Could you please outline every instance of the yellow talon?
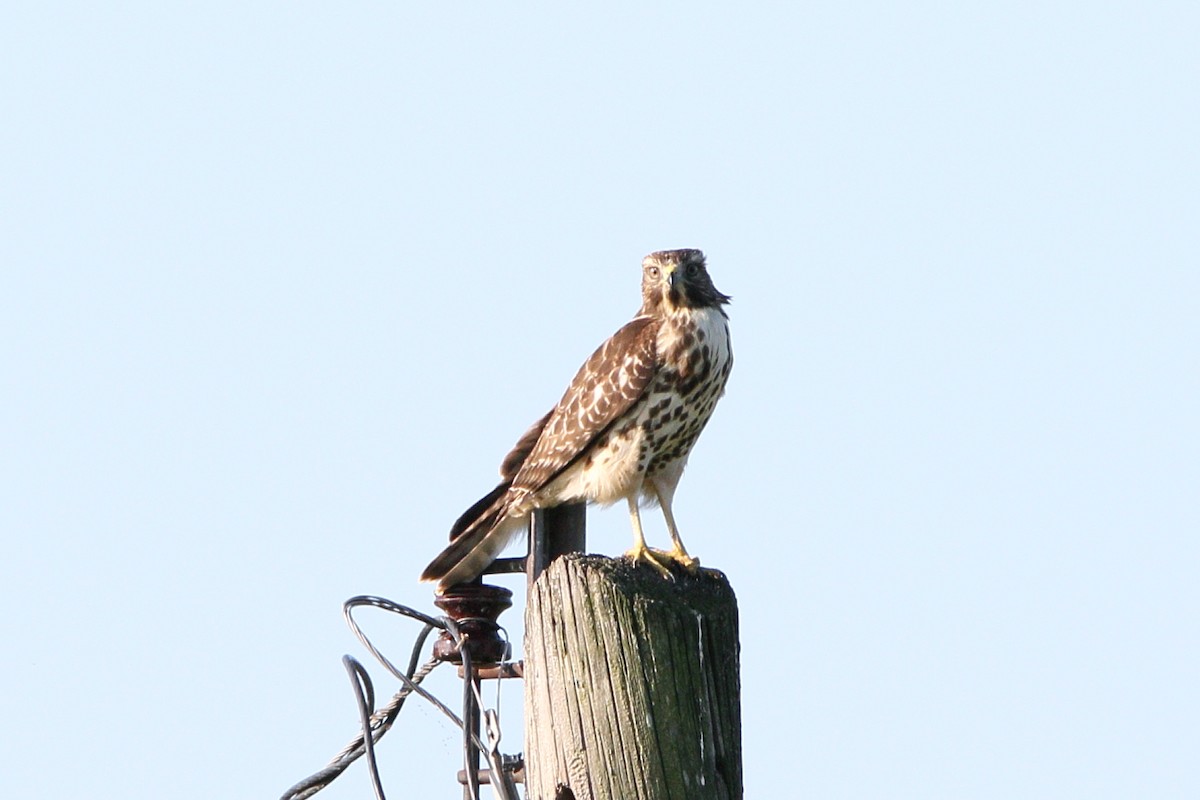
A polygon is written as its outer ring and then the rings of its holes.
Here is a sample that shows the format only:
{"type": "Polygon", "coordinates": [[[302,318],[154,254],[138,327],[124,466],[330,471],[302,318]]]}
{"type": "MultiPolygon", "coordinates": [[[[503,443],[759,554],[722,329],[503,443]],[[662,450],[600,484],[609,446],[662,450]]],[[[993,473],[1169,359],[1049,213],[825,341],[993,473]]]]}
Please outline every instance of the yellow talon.
{"type": "Polygon", "coordinates": [[[635,563],[639,562],[646,563],[660,573],[664,578],[673,579],[673,575],[667,565],[661,559],[669,558],[670,554],[649,548],[644,545],[636,545],[624,554],[635,563]]]}
{"type": "Polygon", "coordinates": [[[635,563],[641,562],[651,566],[665,578],[674,579],[675,577],[670,568],[670,564],[677,564],[690,574],[696,574],[700,568],[700,560],[689,555],[686,551],[680,549],[664,550],[636,545],[624,554],[635,563]]]}
{"type": "Polygon", "coordinates": [[[695,573],[700,569],[700,559],[691,556],[684,550],[680,548],[674,548],[669,551],[664,551],[656,550],[656,552],[680,565],[689,573],[695,573]]]}

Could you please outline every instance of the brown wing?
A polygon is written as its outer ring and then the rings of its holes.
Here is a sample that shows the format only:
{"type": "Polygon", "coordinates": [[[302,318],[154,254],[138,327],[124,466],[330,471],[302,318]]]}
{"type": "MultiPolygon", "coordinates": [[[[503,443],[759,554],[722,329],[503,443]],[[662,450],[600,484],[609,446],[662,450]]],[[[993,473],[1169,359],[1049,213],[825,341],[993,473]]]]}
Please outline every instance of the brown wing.
{"type": "MultiPolygon", "coordinates": [[[[591,444],[614,424],[644,393],[655,373],[657,324],[652,317],[638,317],[625,325],[596,350],[580,369],[560,401],[550,414],[537,440],[512,479],[513,490],[536,491],[546,485],[584,453],[591,444]]],[[[509,467],[515,451],[504,464],[509,467]]]]}
{"type": "Polygon", "coordinates": [[[623,416],[644,393],[655,373],[657,323],[650,317],[638,317],[619,330],[584,363],[555,409],[528,429],[501,464],[501,483],[467,510],[452,526],[450,545],[427,566],[420,580],[438,582],[441,588],[474,578],[493,560],[508,538],[504,526],[511,504],[522,495],[540,489],[580,457],[591,444],[623,416]]]}
{"type": "Polygon", "coordinates": [[[503,481],[511,482],[525,462],[541,435],[554,412],[553,408],[530,427],[506,456],[500,468],[500,474],[503,481]]]}

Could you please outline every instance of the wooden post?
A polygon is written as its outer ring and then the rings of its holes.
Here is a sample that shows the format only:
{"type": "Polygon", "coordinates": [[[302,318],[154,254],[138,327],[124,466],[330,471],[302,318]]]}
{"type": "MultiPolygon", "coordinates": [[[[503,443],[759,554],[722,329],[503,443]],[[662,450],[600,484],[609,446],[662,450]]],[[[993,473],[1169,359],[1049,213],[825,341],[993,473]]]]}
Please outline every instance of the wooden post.
{"type": "Polygon", "coordinates": [[[526,783],[528,800],[741,800],[742,790],[737,599],[723,574],[709,570],[668,580],[646,566],[634,566],[626,560],[573,554],[553,560],[531,589],[526,615],[525,653],[526,783]]]}

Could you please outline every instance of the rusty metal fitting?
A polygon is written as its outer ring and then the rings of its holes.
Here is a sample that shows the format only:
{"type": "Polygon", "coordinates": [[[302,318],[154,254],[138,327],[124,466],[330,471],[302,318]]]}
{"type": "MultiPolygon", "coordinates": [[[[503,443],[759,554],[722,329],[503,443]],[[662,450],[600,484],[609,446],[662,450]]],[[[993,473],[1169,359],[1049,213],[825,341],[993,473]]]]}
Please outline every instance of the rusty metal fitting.
{"type": "MultiPolygon", "coordinates": [[[[437,596],[433,603],[456,622],[464,640],[463,646],[469,649],[473,667],[499,664],[507,658],[509,645],[497,622],[499,615],[512,606],[512,592],[504,587],[474,583],[454,585],[437,596]]],[[[434,644],[433,655],[440,660],[456,664],[462,664],[462,656],[450,632],[443,632],[434,644]]]]}

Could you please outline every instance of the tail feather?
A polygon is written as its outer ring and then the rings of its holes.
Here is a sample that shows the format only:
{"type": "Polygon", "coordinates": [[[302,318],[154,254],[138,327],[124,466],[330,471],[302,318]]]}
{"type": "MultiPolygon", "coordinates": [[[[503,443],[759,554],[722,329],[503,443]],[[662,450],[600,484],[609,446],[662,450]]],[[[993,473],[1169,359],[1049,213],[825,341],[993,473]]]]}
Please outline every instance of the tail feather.
{"type": "Polygon", "coordinates": [[[505,495],[511,485],[511,481],[504,481],[476,502],[461,515],[452,526],[449,537],[452,541],[458,538],[469,528],[483,517],[499,499],[505,495]]]}
{"type": "Polygon", "coordinates": [[[474,579],[493,561],[515,533],[521,529],[524,521],[519,517],[509,517],[507,498],[508,483],[502,483],[478,501],[457,520],[451,530],[452,542],[424,569],[420,581],[437,581],[439,589],[474,579]]]}
{"type": "Polygon", "coordinates": [[[452,526],[450,533],[451,544],[428,565],[420,577],[422,581],[437,581],[440,589],[475,578],[493,561],[510,540],[525,524],[527,517],[509,517],[510,504],[508,495],[514,479],[536,444],[553,413],[552,409],[530,427],[506,456],[500,468],[502,482],[463,513],[452,526]]]}

